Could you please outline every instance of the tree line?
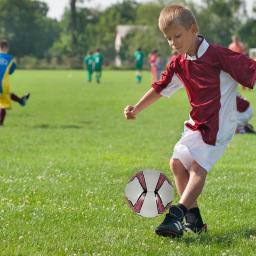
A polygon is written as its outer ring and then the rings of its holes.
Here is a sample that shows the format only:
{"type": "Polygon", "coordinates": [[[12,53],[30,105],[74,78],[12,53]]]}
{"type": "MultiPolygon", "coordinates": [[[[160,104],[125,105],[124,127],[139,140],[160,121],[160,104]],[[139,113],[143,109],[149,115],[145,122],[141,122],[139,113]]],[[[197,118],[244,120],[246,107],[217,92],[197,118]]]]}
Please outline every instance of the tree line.
{"type": "MultiPolygon", "coordinates": [[[[159,12],[166,3],[171,1],[159,0],[153,1],[150,3],[139,3],[134,0],[124,0],[103,10],[98,10],[94,8],[80,7],[76,6],[78,2],[84,2],[87,0],[69,0],[69,4],[66,8],[60,21],[47,17],[49,9],[46,3],[38,0],[0,0],[0,38],[4,38],[8,40],[10,44],[10,51],[21,61],[26,61],[35,66],[39,63],[45,63],[45,66],[57,66],[65,63],[67,67],[81,67],[82,57],[90,50],[101,48],[107,62],[112,65],[115,55],[115,51],[114,44],[117,24],[142,25],[147,27],[146,31],[134,30],[129,33],[123,43],[120,53],[123,60],[126,60],[127,65],[132,62],[133,54],[136,48],[142,47],[146,54],[150,52],[154,49],[158,49],[162,56],[166,56],[170,55],[170,48],[157,27],[159,12]]],[[[246,0],[203,0],[200,6],[193,1],[180,1],[189,6],[193,11],[196,17],[200,28],[200,32],[206,37],[208,41],[226,46],[230,43],[232,34],[237,34],[245,44],[247,48],[252,48],[256,47],[256,15],[248,16],[245,8],[246,0]]]]}

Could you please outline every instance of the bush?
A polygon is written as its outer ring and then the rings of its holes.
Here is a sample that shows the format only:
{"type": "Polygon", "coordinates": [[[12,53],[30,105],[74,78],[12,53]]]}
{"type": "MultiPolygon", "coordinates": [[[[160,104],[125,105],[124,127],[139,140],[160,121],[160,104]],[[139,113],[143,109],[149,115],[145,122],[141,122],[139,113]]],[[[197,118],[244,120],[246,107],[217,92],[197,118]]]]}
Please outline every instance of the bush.
{"type": "Polygon", "coordinates": [[[34,57],[29,56],[25,56],[25,57],[20,58],[18,62],[18,64],[19,68],[26,69],[30,69],[37,68],[38,64],[38,59],[34,57]]]}

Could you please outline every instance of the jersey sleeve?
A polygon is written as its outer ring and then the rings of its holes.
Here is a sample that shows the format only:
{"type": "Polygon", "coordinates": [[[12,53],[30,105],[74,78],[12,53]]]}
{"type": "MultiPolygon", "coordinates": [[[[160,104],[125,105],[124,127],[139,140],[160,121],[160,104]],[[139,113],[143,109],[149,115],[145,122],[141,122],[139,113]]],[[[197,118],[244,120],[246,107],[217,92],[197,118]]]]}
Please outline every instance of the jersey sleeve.
{"type": "Polygon", "coordinates": [[[174,94],[177,90],[183,87],[182,81],[179,78],[175,72],[176,67],[177,63],[176,58],[172,58],[165,71],[162,73],[161,78],[161,79],[157,81],[152,84],[152,88],[157,92],[163,96],[169,97],[174,94]]]}
{"type": "Polygon", "coordinates": [[[9,70],[9,73],[10,75],[15,71],[16,67],[16,63],[14,62],[13,61],[9,70]]]}
{"type": "Polygon", "coordinates": [[[236,98],[237,111],[243,113],[241,112],[245,112],[248,108],[250,106],[250,102],[247,100],[243,98],[239,95],[237,95],[236,98]]]}
{"type": "Polygon", "coordinates": [[[254,87],[256,80],[256,62],[253,60],[247,57],[246,55],[234,52],[231,50],[226,48],[218,47],[216,52],[217,54],[218,60],[223,71],[224,71],[230,74],[234,80],[235,80],[239,83],[244,86],[252,89],[254,87]]]}

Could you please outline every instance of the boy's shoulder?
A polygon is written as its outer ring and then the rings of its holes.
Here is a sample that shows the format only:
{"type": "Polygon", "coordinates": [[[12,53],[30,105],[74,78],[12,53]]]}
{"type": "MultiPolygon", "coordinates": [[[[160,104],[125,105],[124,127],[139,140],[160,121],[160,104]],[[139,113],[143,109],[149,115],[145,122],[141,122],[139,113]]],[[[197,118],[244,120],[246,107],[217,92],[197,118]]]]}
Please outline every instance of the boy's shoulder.
{"type": "Polygon", "coordinates": [[[213,54],[234,54],[234,52],[228,48],[217,44],[209,44],[209,52],[213,54]]]}
{"type": "Polygon", "coordinates": [[[100,56],[104,55],[100,52],[97,52],[92,55],[96,56],[100,56]]]}
{"type": "Polygon", "coordinates": [[[170,58],[170,62],[182,61],[186,59],[185,54],[175,54],[177,55],[172,55],[170,58]]]}
{"type": "Polygon", "coordinates": [[[176,68],[182,63],[186,60],[186,58],[185,54],[179,54],[175,55],[172,55],[169,59],[167,67],[174,68],[176,68]]]}
{"type": "Polygon", "coordinates": [[[210,44],[209,47],[209,56],[213,59],[221,60],[221,62],[226,61],[224,62],[229,62],[233,65],[237,60],[238,62],[242,59],[240,58],[247,58],[247,56],[246,55],[242,53],[236,52],[226,47],[215,44],[210,44]]]}
{"type": "Polygon", "coordinates": [[[0,53],[0,56],[3,58],[11,60],[13,57],[11,54],[7,53],[0,53]]]}

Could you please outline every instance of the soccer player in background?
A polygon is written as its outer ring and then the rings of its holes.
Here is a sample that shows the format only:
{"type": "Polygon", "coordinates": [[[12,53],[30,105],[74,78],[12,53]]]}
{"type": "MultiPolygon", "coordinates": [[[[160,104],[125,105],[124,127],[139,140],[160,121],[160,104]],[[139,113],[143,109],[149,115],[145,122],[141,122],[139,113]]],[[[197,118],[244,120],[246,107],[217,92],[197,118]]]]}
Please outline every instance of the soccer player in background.
{"type": "Polygon", "coordinates": [[[233,51],[236,52],[243,54],[246,54],[246,50],[243,43],[240,41],[238,36],[237,35],[233,35],[232,38],[232,42],[229,46],[228,48],[233,51]]]}
{"type": "Polygon", "coordinates": [[[157,73],[157,80],[159,80],[161,76],[161,72],[163,71],[163,65],[161,57],[159,53],[158,53],[156,57],[156,61],[157,73]]]}
{"type": "Polygon", "coordinates": [[[138,48],[134,53],[135,62],[136,76],[136,81],[137,83],[141,83],[142,79],[142,72],[144,57],[144,53],[141,48],[138,48]]]}
{"type": "Polygon", "coordinates": [[[253,110],[249,101],[244,98],[240,95],[237,95],[236,99],[237,107],[237,126],[236,133],[239,134],[251,133],[255,134],[256,132],[255,132],[253,127],[249,122],[253,115],[253,110]]]}
{"type": "Polygon", "coordinates": [[[157,75],[158,69],[156,59],[157,61],[157,56],[158,52],[157,50],[153,50],[149,56],[149,61],[151,69],[152,81],[153,82],[157,81],[157,75]]]}
{"type": "Polygon", "coordinates": [[[0,43],[0,125],[3,126],[6,115],[6,110],[11,108],[11,100],[12,100],[18,103],[22,106],[25,106],[28,99],[29,99],[30,95],[29,93],[25,95],[22,97],[20,97],[15,94],[10,92],[10,90],[9,75],[13,74],[16,68],[16,64],[14,61],[13,57],[9,54],[8,53],[9,49],[8,42],[5,40],[1,40],[0,43]]]}
{"type": "Polygon", "coordinates": [[[91,51],[90,50],[86,56],[85,56],[83,61],[87,71],[87,81],[90,82],[92,81],[93,68],[94,62],[93,52],[91,51]]]}
{"type": "Polygon", "coordinates": [[[94,57],[94,67],[96,78],[96,82],[99,83],[100,83],[101,78],[102,74],[102,68],[104,59],[103,54],[102,54],[100,49],[98,48],[96,51],[96,52],[93,57],[94,57]]]}
{"type": "MultiPolygon", "coordinates": [[[[244,44],[242,43],[237,35],[233,35],[231,38],[232,40],[232,44],[231,42],[228,48],[233,51],[236,52],[243,54],[247,55],[246,54],[246,50],[244,44]]],[[[244,90],[248,89],[246,87],[242,86],[242,89],[244,90]]]]}
{"type": "Polygon", "coordinates": [[[124,110],[125,119],[135,119],[140,112],[164,96],[171,96],[178,88],[185,87],[191,108],[189,120],[185,122],[184,131],[181,138],[175,146],[170,162],[170,167],[174,175],[175,182],[180,198],[177,204],[171,206],[163,222],[156,228],[155,233],[161,236],[178,237],[183,235],[184,230],[200,233],[206,230],[206,226],[203,221],[198,204],[198,199],[203,189],[207,175],[215,163],[223,154],[228,144],[231,140],[236,130],[237,124],[236,89],[238,83],[252,89],[256,81],[256,62],[245,55],[217,45],[209,44],[203,36],[199,35],[199,29],[193,13],[188,9],[180,5],[173,5],[165,6],[161,12],[159,18],[159,28],[171,47],[178,51],[178,55],[173,56],[160,80],[153,83],[151,88],[145,94],[134,106],[128,105],[124,110]],[[185,226],[183,223],[185,218],[185,226]]]}

